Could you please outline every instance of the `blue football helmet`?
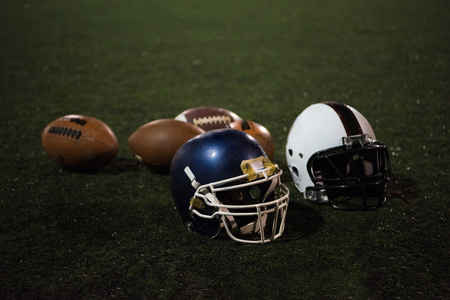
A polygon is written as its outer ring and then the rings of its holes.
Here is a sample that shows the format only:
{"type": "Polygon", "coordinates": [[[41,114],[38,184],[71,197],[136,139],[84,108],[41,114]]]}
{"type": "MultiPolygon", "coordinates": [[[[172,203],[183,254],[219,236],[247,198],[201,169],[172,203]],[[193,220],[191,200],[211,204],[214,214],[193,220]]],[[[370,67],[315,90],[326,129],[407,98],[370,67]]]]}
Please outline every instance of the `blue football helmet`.
{"type": "Polygon", "coordinates": [[[177,209],[183,223],[189,230],[212,238],[225,233],[232,239],[239,242],[252,243],[267,243],[280,237],[284,230],[289,197],[289,190],[280,180],[282,170],[268,159],[265,152],[254,138],[242,131],[231,129],[218,129],[201,134],[185,143],[177,152],[172,161],[170,171],[172,196],[177,209]]]}

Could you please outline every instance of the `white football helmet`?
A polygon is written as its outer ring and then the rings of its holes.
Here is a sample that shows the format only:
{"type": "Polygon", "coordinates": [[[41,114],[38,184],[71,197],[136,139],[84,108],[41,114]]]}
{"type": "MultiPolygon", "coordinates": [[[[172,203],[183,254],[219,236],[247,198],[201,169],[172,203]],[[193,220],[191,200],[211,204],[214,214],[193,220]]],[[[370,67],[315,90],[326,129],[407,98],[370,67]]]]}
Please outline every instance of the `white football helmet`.
{"type": "Polygon", "coordinates": [[[355,200],[362,199],[362,210],[369,210],[378,208],[386,202],[385,192],[385,185],[388,179],[387,175],[391,169],[387,148],[381,142],[377,141],[373,130],[366,118],[355,109],[343,103],[327,102],[310,105],[295,120],[289,132],[286,145],[286,159],[295,185],[307,200],[314,203],[331,203],[335,208],[348,209],[355,209],[355,200]]]}

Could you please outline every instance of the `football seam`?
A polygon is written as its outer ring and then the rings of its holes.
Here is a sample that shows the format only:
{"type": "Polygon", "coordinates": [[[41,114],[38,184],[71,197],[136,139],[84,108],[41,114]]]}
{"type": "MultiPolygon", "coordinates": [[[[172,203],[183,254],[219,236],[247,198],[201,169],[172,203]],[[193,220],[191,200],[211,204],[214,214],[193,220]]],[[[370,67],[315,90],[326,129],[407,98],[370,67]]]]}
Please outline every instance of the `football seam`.
{"type": "Polygon", "coordinates": [[[67,134],[67,137],[74,138],[77,140],[81,137],[82,133],[82,131],[81,130],[71,129],[66,127],[56,126],[51,126],[48,132],[49,134],[66,136],[67,134]]]}
{"type": "Polygon", "coordinates": [[[199,118],[193,118],[193,124],[199,126],[210,124],[214,124],[221,123],[227,124],[231,123],[231,119],[229,116],[223,115],[220,115],[216,116],[211,116],[199,118]]]}

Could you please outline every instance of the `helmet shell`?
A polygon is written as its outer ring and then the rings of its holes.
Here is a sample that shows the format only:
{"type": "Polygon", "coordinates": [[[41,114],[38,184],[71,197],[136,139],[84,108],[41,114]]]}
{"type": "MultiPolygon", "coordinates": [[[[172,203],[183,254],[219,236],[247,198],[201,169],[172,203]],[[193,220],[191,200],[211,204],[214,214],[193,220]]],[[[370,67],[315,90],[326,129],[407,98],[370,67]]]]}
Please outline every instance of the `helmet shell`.
{"type": "MultiPolygon", "coordinates": [[[[257,158],[262,156],[267,157],[267,155],[256,140],[249,135],[241,131],[230,129],[218,129],[203,133],[191,139],[179,148],[172,161],[170,171],[172,197],[176,206],[178,212],[184,225],[190,230],[210,237],[214,237],[219,233],[220,227],[220,219],[205,219],[190,213],[189,208],[190,204],[190,200],[196,191],[185,171],[188,166],[195,176],[196,181],[202,185],[227,179],[242,175],[242,170],[240,166],[242,161],[257,158]]],[[[215,212],[215,208],[207,205],[202,212],[211,215],[215,212]]]]}
{"type": "Polygon", "coordinates": [[[301,112],[295,120],[291,127],[287,138],[286,147],[286,159],[294,182],[298,190],[304,194],[306,188],[314,185],[308,173],[307,166],[308,161],[315,152],[341,146],[343,137],[362,134],[368,134],[372,139],[376,139],[373,129],[365,117],[351,106],[342,103],[332,102],[324,102],[311,105],[301,112]]]}

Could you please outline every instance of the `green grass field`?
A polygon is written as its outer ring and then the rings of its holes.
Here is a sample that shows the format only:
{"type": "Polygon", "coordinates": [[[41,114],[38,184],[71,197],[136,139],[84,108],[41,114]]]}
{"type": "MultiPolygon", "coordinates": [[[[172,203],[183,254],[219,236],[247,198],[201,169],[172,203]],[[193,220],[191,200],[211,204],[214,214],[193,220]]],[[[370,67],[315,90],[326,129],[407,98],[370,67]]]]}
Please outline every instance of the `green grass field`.
{"type": "Polygon", "coordinates": [[[18,1],[6,0],[0,2],[0,299],[450,299],[450,177],[450,120],[450,3],[443,0],[317,1],[191,0],[184,1],[114,0],[73,1],[37,0],[18,1]],[[246,119],[260,123],[270,130],[275,142],[275,160],[285,172],[283,179],[291,193],[285,233],[280,239],[266,245],[244,245],[225,239],[209,239],[186,231],[180,221],[171,198],[169,176],[152,173],[132,156],[127,147],[127,138],[141,125],[157,119],[174,117],[186,109],[201,105],[226,107],[246,119]],[[345,212],[307,203],[295,188],[288,172],[284,151],[288,130],[297,115],[308,105],[324,101],[340,101],[355,107],[370,121],[377,135],[389,148],[393,170],[387,191],[389,200],[386,206],[374,212],[345,212]],[[56,118],[73,113],[96,117],[109,125],[119,139],[120,149],[114,160],[94,173],[76,173],[63,170],[45,155],[40,137],[45,126],[56,118]]]}

